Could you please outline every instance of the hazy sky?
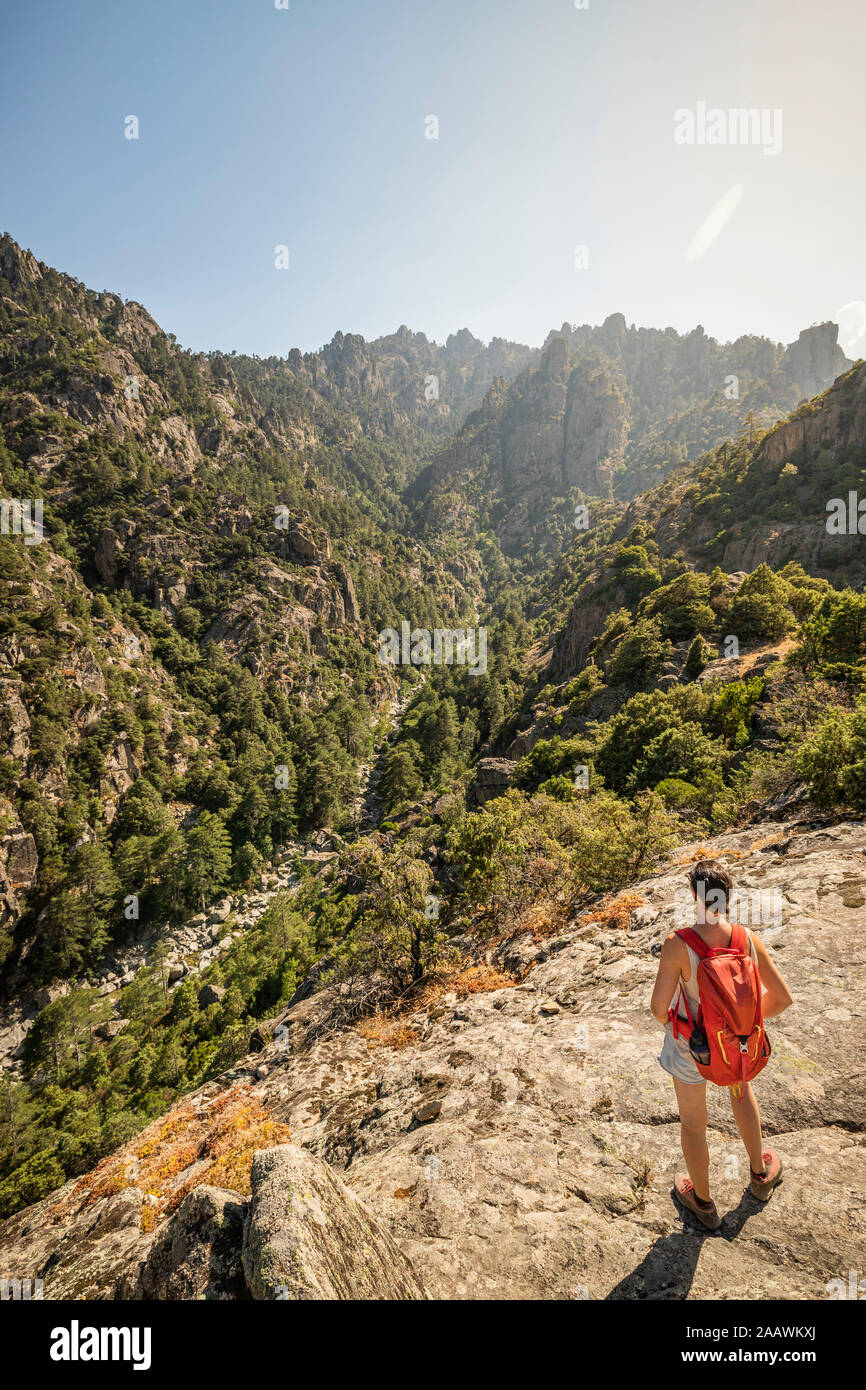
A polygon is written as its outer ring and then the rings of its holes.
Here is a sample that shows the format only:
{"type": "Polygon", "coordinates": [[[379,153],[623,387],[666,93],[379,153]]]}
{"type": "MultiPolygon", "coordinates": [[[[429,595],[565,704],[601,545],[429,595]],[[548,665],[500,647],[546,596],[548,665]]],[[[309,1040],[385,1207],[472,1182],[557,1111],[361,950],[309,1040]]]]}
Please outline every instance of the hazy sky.
{"type": "Polygon", "coordinates": [[[866,326],[866,100],[863,80],[866,10],[860,0],[593,0],[582,10],[571,0],[290,0],[286,10],[267,0],[42,0],[36,5],[4,2],[0,88],[3,136],[0,227],[62,271],[142,302],[185,346],[276,353],[317,348],[339,330],[375,337],[404,323],[440,341],[460,327],[537,344],[564,320],[597,322],[617,310],[633,323],[686,330],[698,322],[722,340],[755,331],[785,341],[848,304],[851,324],[866,326]],[[698,112],[699,102],[710,108],[754,107],[767,112],[764,143],[675,143],[675,111],[698,112]],[[274,268],[278,245],[289,246],[289,270],[274,268]],[[124,138],[128,115],[139,118],[139,140],[124,138]],[[439,118],[439,139],[425,139],[429,115],[439,118]]]}

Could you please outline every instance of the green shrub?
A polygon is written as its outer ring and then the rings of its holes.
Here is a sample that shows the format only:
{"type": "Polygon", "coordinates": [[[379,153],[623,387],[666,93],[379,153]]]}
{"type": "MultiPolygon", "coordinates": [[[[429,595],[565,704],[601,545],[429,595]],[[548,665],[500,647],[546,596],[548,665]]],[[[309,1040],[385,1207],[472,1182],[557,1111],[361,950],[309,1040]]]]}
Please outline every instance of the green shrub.
{"type": "Polygon", "coordinates": [[[640,620],[621,638],[604,669],[609,683],[638,687],[647,685],[656,678],[665,662],[670,660],[674,650],[672,644],[663,638],[660,623],[657,619],[640,620]]]}
{"type": "Polygon", "coordinates": [[[714,628],[718,618],[710,603],[710,581],[707,576],[689,571],[656,591],[640,605],[639,613],[640,617],[658,617],[662,636],[677,641],[714,628]]]}
{"type": "Polygon", "coordinates": [[[687,681],[694,681],[717,656],[717,651],[706,641],[702,635],[698,634],[692,642],[689,648],[683,670],[683,678],[687,681]]]}
{"type": "Polygon", "coordinates": [[[786,581],[774,573],[765,563],[744,580],[732,602],[727,619],[727,627],[742,641],[756,641],[762,639],[777,642],[796,625],[796,618],[790,605],[791,587],[786,581]]]}

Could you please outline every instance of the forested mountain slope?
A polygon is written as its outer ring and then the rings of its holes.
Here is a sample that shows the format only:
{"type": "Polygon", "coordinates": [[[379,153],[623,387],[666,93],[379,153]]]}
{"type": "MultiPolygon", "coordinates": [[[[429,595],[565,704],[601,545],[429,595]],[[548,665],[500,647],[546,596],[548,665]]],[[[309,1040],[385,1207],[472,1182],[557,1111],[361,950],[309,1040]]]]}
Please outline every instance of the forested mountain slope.
{"type": "Polygon", "coordinates": [[[191,909],[205,888],[212,896],[229,877],[245,876],[295,829],[327,824],[344,813],[357,791],[356,766],[369,752],[372,726],[397,686],[375,657],[374,633],[408,611],[429,625],[473,614],[481,591],[479,555],[446,541],[414,541],[398,488],[412,470],[412,444],[372,440],[354,413],[294,375],[273,393],[265,364],[256,378],[249,363],[182,353],[139,306],[93,292],[44,266],[7,238],[0,245],[0,474],[3,496],[43,510],[39,538],[17,535],[11,511],[0,542],[3,605],[0,628],[4,893],[0,913],[5,955],[25,897],[37,930],[27,944],[34,972],[73,971],[94,960],[110,934],[108,919],[120,902],[115,860],[126,853],[122,886],[139,897],[143,917],[191,909]]]}

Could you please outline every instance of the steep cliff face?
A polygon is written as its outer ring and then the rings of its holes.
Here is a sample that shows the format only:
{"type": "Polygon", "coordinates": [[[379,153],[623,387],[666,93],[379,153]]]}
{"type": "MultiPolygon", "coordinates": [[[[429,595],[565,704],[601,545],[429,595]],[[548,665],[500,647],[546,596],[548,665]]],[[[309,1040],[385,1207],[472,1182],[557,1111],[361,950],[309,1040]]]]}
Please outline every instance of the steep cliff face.
{"type": "Polygon", "coordinates": [[[822,1299],[857,1266],[864,1236],[866,1094],[858,1052],[863,1012],[862,823],[762,822],[702,845],[683,845],[658,874],[581,917],[554,939],[526,932],[488,948],[486,958],[512,986],[443,998],[406,1019],[397,1049],[375,1045],[353,1029],[316,1036],[328,997],[315,994],[289,1007],[261,1030],[264,1047],[184,1102],[93,1172],[0,1226],[0,1275],[45,1278],[44,1297],[194,1297],[420,1297],[449,1298],[822,1299]],[[706,853],[723,858],[748,896],[751,926],[762,934],[792,989],[796,1006],[769,1026],[775,1055],[755,1084],[767,1135],[785,1162],[786,1178],[766,1208],[749,1197],[747,1165],[724,1093],[709,1088],[712,1182],[724,1224],[713,1238],[677,1210],[669,1191],[681,1164],[673,1087],[655,1061],[662,1036],[647,1009],[661,941],[675,924],[689,861],[706,853]]]}
{"type": "Polygon", "coordinates": [[[829,449],[837,461],[852,451],[866,449],[866,368],[862,365],[839,378],[830,389],[808,403],[768,434],[762,445],[762,453],[768,465],[782,464],[799,453],[807,470],[816,461],[822,450],[829,449]]]}
{"type": "Polygon", "coordinates": [[[838,343],[838,325],[827,322],[800,331],[797,341],[788,346],[785,356],[785,370],[799,387],[804,397],[810,397],[825,389],[828,380],[833,380],[851,365],[838,343]]]}
{"type": "Polygon", "coordinates": [[[21,914],[22,906],[35,879],[38,866],[38,857],[33,836],[24,830],[11,804],[4,799],[0,799],[0,928],[9,928],[16,923],[21,914]]]}
{"type": "Polygon", "coordinates": [[[466,329],[450,335],[443,346],[430,341],[423,333],[413,333],[403,324],[397,332],[368,343],[361,335],[338,333],[319,353],[289,354],[289,368],[328,399],[348,403],[365,413],[381,405],[388,411],[382,422],[392,427],[410,422],[432,434],[457,426],[468,411],[477,408],[496,376],[511,379],[538,355],[537,350],[496,337],[486,346],[466,329]]]}
{"type": "Polygon", "coordinates": [[[432,509],[439,494],[461,489],[478,498],[506,550],[515,554],[545,528],[575,490],[592,497],[629,499],[663,479],[680,464],[738,433],[749,420],[769,425],[817,390],[822,390],[849,365],[836,340],[838,330],[832,323],[804,330],[788,350],[757,337],[721,346],[698,328],[682,338],[676,332],[628,328],[622,315],[611,315],[600,328],[564,326],[548,338],[539,361],[532,362],[510,385],[500,383],[451,444],[440,452],[410,491],[432,509]]]}

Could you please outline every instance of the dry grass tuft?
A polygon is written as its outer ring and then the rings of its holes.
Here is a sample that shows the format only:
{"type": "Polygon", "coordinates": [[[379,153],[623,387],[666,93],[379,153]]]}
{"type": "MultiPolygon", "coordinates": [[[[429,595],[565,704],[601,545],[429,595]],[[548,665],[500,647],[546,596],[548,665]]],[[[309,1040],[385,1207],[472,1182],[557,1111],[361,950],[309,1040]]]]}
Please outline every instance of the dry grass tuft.
{"type": "Polygon", "coordinates": [[[580,916],[578,920],[581,925],[596,922],[607,927],[619,930],[627,930],[631,923],[631,912],[648,901],[640,894],[635,892],[627,892],[615,898],[604,899],[596,908],[580,916]]]}
{"type": "Polygon", "coordinates": [[[142,1231],[152,1231],[161,1219],[172,1213],[190,1190],[203,1182],[250,1194],[250,1171],[254,1152],[287,1142],[292,1137],[288,1127],[273,1120],[261,1102],[250,1097],[250,1084],[232,1087],[197,1108],[190,1101],[180,1105],[150,1125],[115,1154],[108,1157],[77,1183],[72,1192],[52,1209],[52,1216],[76,1206],[78,1211],[131,1186],[141,1189],[145,1195],[141,1224],[142,1231]]]}
{"type": "Polygon", "coordinates": [[[509,935],[518,935],[527,930],[532,931],[533,939],[537,941],[551,936],[558,935],[566,929],[570,916],[564,903],[552,900],[535,902],[520,918],[517,930],[509,935]]]}
{"type": "Polygon", "coordinates": [[[363,1020],[358,1024],[358,1031],[367,1042],[370,1048],[385,1047],[400,1050],[418,1040],[418,1031],[402,1020],[390,1018],[384,1013],[379,1012],[363,1020]]]}
{"type": "Polygon", "coordinates": [[[383,1009],[357,1023],[357,1030],[371,1048],[387,1047],[399,1050],[417,1041],[421,1034],[404,1018],[405,1014],[428,1014],[441,1003],[445,995],[451,993],[463,998],[479,993],[514,987],[519,982],[516,978],[485,963],[462,967],[458,962],[440,968],[431,980],[389,1009],[383,1009]]]}
{"type": "Polygon", "coordinates": [[[705,845],[700,845],[692,852],[673,861],[677,865],[685,865],[698,862],[703,859],[712,859],[715,857],[711,848],[705,845]]]}
{"type": "Polygon", "coordinates": [[[516,982],[513,977],[486,963],[482,963],[462,970],[451,982],[450,989],[462,998],[474,994],[514,987],[516,982]]]}

